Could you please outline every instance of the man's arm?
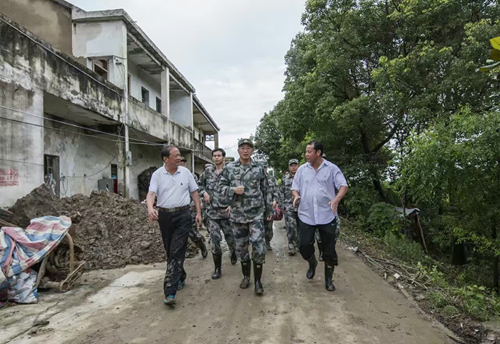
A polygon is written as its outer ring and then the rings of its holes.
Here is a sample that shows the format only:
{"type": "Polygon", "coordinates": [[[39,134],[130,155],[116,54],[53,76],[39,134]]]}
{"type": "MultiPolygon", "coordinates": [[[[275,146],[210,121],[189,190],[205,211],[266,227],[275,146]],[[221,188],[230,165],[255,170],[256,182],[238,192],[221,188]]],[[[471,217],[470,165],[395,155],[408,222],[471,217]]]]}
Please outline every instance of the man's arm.
{"type": "Polygon", "coordinates": [[[346,194],[348,190],[348,187],[344,185],[342,185],[339,190],[337,194],[333,200],[329,202],[329,206],[330,205],[333,212],[336,213],[337,213],[338,206],[340,202],[344,197],[346,194]]]}
{"type": "Polygon", "coordinates": [[[300,201],[300,192],[301,172],[301,168],[299,168],[296,173],[294,178],[292,184],[291,192],[293,197],[293,207],[294,207],[298,206],[298,202],[300,201]]]}
{"type": "Polygon", "coordinates": [[[199,195],[204,198],[205,203],[207,204],[211,202],[210,196],[206,189],[206,183],[207,177],[206,179],[207,170],[206,168],[200,177],[200,180],[198,184],[199,188],[199,195]]]}
{"type": "Polygon", "coordinates": [[[146,198],[147,202],[148,216],[150,220],[150,221],[154,221],[158,219],[158,213],[156,209],[154,209],[154,203],[156,198],[156,194],[155,192],[149,191],[146,198]]]}
{"type": "Polygon", "coordinates": [[[265,208],[265,212],[264,216],[267,221],[270,221],[274,212],[273,209],[273,201],[271,192],[268,179],[265,173],[263,171],[262,176],[262,177],[260,181],[260,187],[264,200],[265,208]]]}

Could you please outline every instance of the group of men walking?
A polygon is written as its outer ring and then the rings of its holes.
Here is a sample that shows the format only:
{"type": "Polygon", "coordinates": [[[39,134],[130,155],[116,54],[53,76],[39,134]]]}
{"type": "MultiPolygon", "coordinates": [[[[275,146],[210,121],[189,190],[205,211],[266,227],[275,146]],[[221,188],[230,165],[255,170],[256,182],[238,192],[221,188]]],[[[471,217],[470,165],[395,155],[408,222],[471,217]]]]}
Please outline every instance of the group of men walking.
{"type": "Polygon", "coordinates": [[[224,235],[230,251],[230,258],[233,265],[240,261],[243,277],[239,287],[249,289],[251,272],[253,267],[255,293],[261,296],[264,292],[262,281],[263,267],[273,234],[273,213],[278,206],[285,211],[289,255],[295,255],[297,250],[310,265],[306,275],[309,280],[314,277],[317,265],[314,249],[316,231],[321,239],[325,264],[325,288],[329,291],[335,290],[332,280],[334,268],[338,263],[335,247],[338,236],[337,207],[347,191],[347,183],[339,168],[323,158],[323,145],[317,141],[311,141],[307,146],[305,155],[307,163],[299,167],[298,159],[289,160],[289,170],[279,187],[275,178],[267,173],[267,166],[252,159],[254,145],[250,139],[241,139],[238,143],[239,159],[226,165],[224,149],[215,149],[212,153],[213,165],[207,166],[197,183],[194,175],[186,168],[181,166],[182,158],[178,149],[173,146],[165,146],[161,153],[165,165],[153,173],[147,198],[149,220],[158,221],[167,255],[167,269],[164,281],[165,304],[174,306],[176,292],[183,287],[187,276],[183,265],[189,237],[203,250],[204,244],[199,238],[197,229],[202,223],[200,195],[203,199],[207,226],[211,240],[211,249],[214,265],[213,279],[219,279],[222,274],[222,255],[221,242],[224,235]],[[253,248],[250,254],[249,245],[253,248]]]}

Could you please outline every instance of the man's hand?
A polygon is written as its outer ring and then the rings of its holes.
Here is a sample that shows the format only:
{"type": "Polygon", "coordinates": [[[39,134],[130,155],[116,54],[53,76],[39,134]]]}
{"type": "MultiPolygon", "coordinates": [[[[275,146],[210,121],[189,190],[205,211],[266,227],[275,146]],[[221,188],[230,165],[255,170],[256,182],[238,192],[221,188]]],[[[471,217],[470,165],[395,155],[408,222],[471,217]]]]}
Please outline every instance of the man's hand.
{"type": "Polygon", "coordinates": [[[273,208],[277,208],[278,206],[278,202],[274,201],[273,204],[273,208]]]}
{"type": "Polygon", "coordinates": [[[337,213],[337,211],[339,202],[336,198],[334,199],[328,203],[331,208],[332,212],[337,213]]]}
{"type": "Polygon", "coordinates": [[[240,186],[242,185],[239,186],[234,189],[234,193],[238,195],[240,195],[244,194],[245,190],[244,186],[240,186]]]}
{"type": "Polygon", "coordinates": [[[208,204],[209,204],[211,200],[210,196],[206,191],[203,196],[204,198],[205,203],[208,204]]]}
{"type": "Polygon", "coordinates": [[[203,223],[201,213],[197,213],[196,217],[196,221],[195,219],[198,228],[201,227],[203,223]]]}
{"type": "Polygon", "coordinates": [[[266,218],[266,222],[267,220],[268,222],[272,220],[273,216],[271,216],[273,215],[269,216],[266,218]]]}
{"type": "Polygon", "coordinates": [[[293,207],[297,207],[299,202],[300,202],[301,197],[298,195],[294,197],[293,203],[293,207]]]}
{"type": "Polygon", "coordinates": [[[225,211],[226,211],[229,217],[231,209],[231,208],[232,207],[228,206],[225,211]]]}
{"type": "Polygon", "coordinates": [[[148,209],[148,215],[149,219],[151,222],[159,220],[158,219],[158,211],[156,209],[152,208],[148,209]]]}

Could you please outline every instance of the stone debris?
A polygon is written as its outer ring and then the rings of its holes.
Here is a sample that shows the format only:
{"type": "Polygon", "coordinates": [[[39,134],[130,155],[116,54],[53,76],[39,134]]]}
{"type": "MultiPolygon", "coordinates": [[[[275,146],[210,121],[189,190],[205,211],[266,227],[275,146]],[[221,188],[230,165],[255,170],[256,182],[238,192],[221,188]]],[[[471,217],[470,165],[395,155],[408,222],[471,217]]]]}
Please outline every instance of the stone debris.
{"type": "MultiPolygon", "coordinates": [[[[75,243],[83,250],[76,259],[86,261],[86,270],[119,268],[129,264],[146,264],[167,261],[158,223],[148,221],[146,205],[134,200],[124,198],[116,194],[105,191],[95,191],[88,197],[78,194],[68,198],[55,199],[46,186],[42,185],[23,198],[19,199],[11,209],[13,223],[24,228],[32,218],[50,215],[56,216],[65,215],[75,220],[72,225],[71,230],[75,243]]],[[[197,248],[189,241],[187,257],[193,257],[197,252],[197,248]]]]}

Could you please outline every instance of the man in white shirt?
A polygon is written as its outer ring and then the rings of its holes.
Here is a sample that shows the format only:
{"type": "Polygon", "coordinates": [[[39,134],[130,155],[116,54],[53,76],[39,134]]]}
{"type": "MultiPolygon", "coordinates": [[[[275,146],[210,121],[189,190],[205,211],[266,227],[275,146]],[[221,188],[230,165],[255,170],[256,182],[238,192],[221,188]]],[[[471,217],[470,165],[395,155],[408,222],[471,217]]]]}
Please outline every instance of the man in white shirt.
{"type": "Polygon", "coordinates": [[[337,211],[338,205],[348,191],[347,182],[341,170],[334,164],[326,160],[322,156],[324,150],[322,142],[312,141],[306,146],[306,157],[307,163],[299,167],[292,184],[293,206],[300,204],[298,210],[299,222],[300,252],[303,258],[308,261],[309,267],[306,276],[309,280],[314,277],[316,267],[318,263],[315,257],[314,250],[315,232],[317,228],[321,238],[323,250],[323,257],[325,265],[325,288],[329,291],[334,291],[335,287],[332,280],[334,268],[338,263],[338,258],[335,247],[338,238],[337,217],[337,211]]]}
{"type": "Polygon", "coordinates": [[[148,216],[151,221],[158,220],[164,245],[167,255],[167,268],[164,281],[165,305],[175,305],[175,295],[180,285],[183,285],[187,275],[183,267],[189,233],[192,227],[192,221],[190,211],[190,202],[192,197],[195,204],[197,214],[195,220],[198,225],[202,225],[201,209],[197,185],[191,173],[187,168],[180,166],[181,156],[180,151],[174,146],[164,146],[161,153],[164,166],[155,171],[152,176],[147,197],[148,216]],[[153,207],[156,198],[156,209],[153,207]]]}

